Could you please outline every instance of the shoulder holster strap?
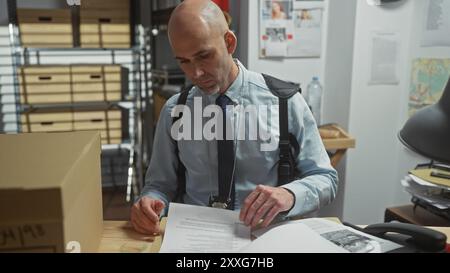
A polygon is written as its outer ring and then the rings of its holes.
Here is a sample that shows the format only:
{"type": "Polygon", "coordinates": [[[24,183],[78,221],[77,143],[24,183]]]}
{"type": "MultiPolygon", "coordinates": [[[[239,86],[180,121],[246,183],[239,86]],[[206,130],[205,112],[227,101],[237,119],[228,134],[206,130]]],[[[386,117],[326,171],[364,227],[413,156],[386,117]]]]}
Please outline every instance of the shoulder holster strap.
{"type": "MultiPolygon", "coordinates": [[[[175,141],[175,152],[178,162],[177,176],[178,180],[177,192],[175,197],[175,201],[183,203],[183,196],[186,191],[186,169],[184,165],[180,159],[179,153],[178,142],[177,140],[173,140],[175,141]]],[[[192,87],[193,86],[190,86],[186,88],[181,92],[176,105],[185,105],[189,94],[189,92],[192,87]]],[[[172,124],[173,124],[178,120],[182,118],[183,113],[182,111],[178,117],[173,117],[172,124]]]]}
{"type": "Polygon", "coordinates": [[[293,135],[289,133],[288,118],[289,118],[288,103],[288,99],[293,96],[298,92],[301,92],[299,86],[296,84],[280,80],[271,76],[264,74],[262,74],[268,87],[273,94],[279,98],[279,126],[280,130],[279,151],[278,181],[278,186],[286,184],[295,179],[296,173],[295,155],[299,155],[300,148],[298,143],[293,135]]]}

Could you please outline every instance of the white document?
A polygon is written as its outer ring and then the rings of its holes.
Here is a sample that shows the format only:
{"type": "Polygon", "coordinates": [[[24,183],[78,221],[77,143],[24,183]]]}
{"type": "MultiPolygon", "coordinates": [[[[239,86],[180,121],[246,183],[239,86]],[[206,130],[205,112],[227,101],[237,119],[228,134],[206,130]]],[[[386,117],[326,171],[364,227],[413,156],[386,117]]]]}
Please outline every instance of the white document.
{"type": "Polygon", "coordinates": [[[298,223],[296,224],[291,224],[281,225],[268,231],[255,240],[250,244],[241,250],[242,253],[263,253],[267,252],[280,253],[344,253],[349,252],[324,239],[318,234],[304,224],[298,223]]]}
{"type": "Polygon", "coordinates": [[[270,42],[270,41],[266,43],[266,50],[265,52],[267,57],[283,57],[287,56],[287,43],[286,41],[282,42],[270,42]]]}
{"type": "Polygon", "coordinates": [[[273,226],[255,231],[254,230],[253,235],[259,237],[241,251],[245,252],[263,252],[266,250],[276,252],[305,252],[326,253],[339,252],[362,253],[381,253],[390,251],[401,247],[400,245],[387,240],[372,236],[343,225],[325,219],[313,218],[300,220],[283,222],[273,226]]]}
{"type": "Polygon", "coordinates": [[[283,57],[287,56],[288,48],[288,26],[287,28],[288,22],[285,20],[268,20],[264,29],[265,33],[264,32],[265,42],[261,45],[265,46],[265,57],[283,57]]]}
{"type": "Polygon", "coordinates": [[[254,231],[255,240],[251,241],[251,230],[239,221],[239,212],[214,208],[171,203],[169,209],[168,218],[160,252],[165,253],[169,252],[184,253],[238,252],[245,253],[336,253],[363,252],[374,253],[385,252],[401,247],[398,244],[369,235],[343,225],[325,219],[313,218],[279,223],[272,226],[254,231]]]}
{"type": "Polygon", "coordinates": [[[446,0],[429,0],[427,15],[423,23],[423,32],[421,44],[423,46],[450,46],[450,1],[446,0]]]}
{"type": "Polygon", "coordinates": [[[170,203],[167,221],[162,244],[160,252],[193,253],[228,252],[236,252],[251,242],[250,232],[250,228],[241,223],[239,219],[239,212],[208,207],[196,206],[174,203],[170,203]]]}
{"type": "Polygon", "coordinates": [[[444,196],[443,192],[448,192],[448,190],[442,188],[437,186],[428,186],[426,181],[416,182],[421,179],[413,175],[409,175],[402,180],[401,183],[405,190],[410,194],[428,202],[429,203],[440,209],[446,209],[450,208],[450,200],[444,196]]]}
{"type": "Polygon", "coordinates": [[[297,9],[293,11],[294,29],[294,33],[293,38],[288,49],[288,55],[291,56],[314,57],[320,57],[322,48],[322,25],[323,9],[319,8],[315,8],[313,9],[297,9]]]}
{"type": "Polygon", "coordinates": [[[399,43],[398,34],[390,32],[374,32],[372,39],[372,46],[371,57],[372,61],[371,63],[369,84],[398,84],[399,82],[398,78],[399,70],[398,65],[399,43]]]}

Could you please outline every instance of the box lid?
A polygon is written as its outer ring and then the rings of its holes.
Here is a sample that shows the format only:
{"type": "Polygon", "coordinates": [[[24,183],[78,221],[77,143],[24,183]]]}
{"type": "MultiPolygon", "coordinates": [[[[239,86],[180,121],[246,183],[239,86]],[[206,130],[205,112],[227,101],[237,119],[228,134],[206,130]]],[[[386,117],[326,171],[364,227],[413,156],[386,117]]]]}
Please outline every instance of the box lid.
{"type": "Polygon", "coordinates": [[[83,153],[86,153],[95,142],[98,136],[98,132],[72,132],[68,133],[40,133],[8,135],[0,135],[0,177],[0,190],[5,189],[27,189],[58,188],[64,183],[66,175],[83,153]]]}
{"type": "MultiPolygon", "coordinates": [[[[43,133],[0,135],[0,221],[22,218],[51,219],[62,217],[63,207],[55,205],[55,198],[61,200],[61,192],[73,170],[84,157],[93,147],[99,150],[98,158],[100,155],[100,132],[85,131],[83,132],[51,133],[43,133]]],[[[83,180],[79,185],[69,187],[75,190],[82,187],[83,180]]]]}

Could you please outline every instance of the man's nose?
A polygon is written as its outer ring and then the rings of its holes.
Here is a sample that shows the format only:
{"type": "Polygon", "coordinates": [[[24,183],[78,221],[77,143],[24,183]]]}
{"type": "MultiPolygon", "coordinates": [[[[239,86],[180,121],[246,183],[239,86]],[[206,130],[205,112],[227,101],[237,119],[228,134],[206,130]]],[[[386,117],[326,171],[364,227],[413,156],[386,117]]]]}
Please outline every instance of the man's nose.
{"type": "Polygon", "coordinates": [[[197,66],[195,66],[194,69],[194,76],[196,79],[200,78],[205,74],[203,69],[201,67],[197,66]]]}

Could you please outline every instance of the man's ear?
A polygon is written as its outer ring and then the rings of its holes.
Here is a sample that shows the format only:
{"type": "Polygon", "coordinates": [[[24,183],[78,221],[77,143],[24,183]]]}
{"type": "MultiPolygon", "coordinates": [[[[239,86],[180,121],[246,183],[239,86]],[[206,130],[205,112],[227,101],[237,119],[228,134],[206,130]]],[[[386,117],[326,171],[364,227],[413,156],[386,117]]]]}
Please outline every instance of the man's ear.
{"type": "Polygon", "coordinates": [[[224,38],[228,53],[232,55],[235,51],[237,47],[237,38],[234,33],[230,30],[229,30],[225,33],[224,38]]]}

